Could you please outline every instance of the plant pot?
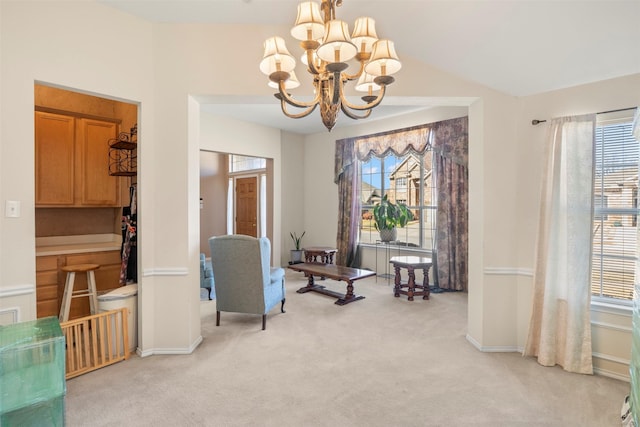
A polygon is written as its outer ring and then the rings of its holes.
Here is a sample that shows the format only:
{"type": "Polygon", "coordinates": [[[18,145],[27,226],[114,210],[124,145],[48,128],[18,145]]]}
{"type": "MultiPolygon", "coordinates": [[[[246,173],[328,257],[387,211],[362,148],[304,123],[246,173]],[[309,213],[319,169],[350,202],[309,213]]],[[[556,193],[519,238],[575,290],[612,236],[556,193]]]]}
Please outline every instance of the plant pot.
{"type": "Polygon", "coordinates": [[[292,264],[297,263],[302,263],[303,261],[303,251],[301,250],[291,250],[290,252],[291,262],[292,264]]]}
{"type": "Polygon", "coordinates": [[[396,227],[391,229],[383,229],[379,230],[380,236],[381,241],[386,242],[388,242],[395,241],[397,237],[397,231],[396,227]]]}

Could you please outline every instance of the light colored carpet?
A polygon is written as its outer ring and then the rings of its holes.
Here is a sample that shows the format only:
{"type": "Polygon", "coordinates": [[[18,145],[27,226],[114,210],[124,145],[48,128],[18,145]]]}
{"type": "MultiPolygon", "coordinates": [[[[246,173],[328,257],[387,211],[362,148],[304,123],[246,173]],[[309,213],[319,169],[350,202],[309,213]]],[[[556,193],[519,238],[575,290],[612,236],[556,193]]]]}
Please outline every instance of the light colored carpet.
{"type": "MultiPolygon", "coordinates": [[[[386,280],[372,278],[356,282],[355,291],[367,298],[340,308],[333,299],[316,293],[298,294],[294,291],[306,284],[301,273],[287,271],[287,313],[281,314],[276,307],[268,316],[266,331],[261,331],[260,316],[222,313],[221,327],[215,327],[215,307],[213,302],[203,302],[202,343],[192,355],[137,357],[70,380],[67,385],[66,418],[68,426],[595,426],[619,426],[620,407],[629,390],[629,383],[603,377],[570,374],[557,367],[547,368],[517,353],[481,353],[466,340],[467,295],[463,293],[432,294],[431,300],[408,302],[406,297],[394,298],[386,280]]],[[[324,283],[333,290],[344,291],[345,283],[328,280],[324,283]]]]}

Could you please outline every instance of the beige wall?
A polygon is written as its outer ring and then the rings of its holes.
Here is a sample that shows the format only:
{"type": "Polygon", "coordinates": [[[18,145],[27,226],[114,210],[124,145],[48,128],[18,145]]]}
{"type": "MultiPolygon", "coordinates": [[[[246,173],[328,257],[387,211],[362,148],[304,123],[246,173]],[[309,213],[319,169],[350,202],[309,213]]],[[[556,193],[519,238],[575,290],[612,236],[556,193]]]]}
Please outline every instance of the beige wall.
{"type": "MultiPolygon", "coordinates": [[[[21,204],[21,218],[0,218],[0,309],[18,313],[15,320],[35,319],[35,284],[34,133],[33,113],[34,107],[34,84],[40,82],[108,98],[144,105],[144,109],[139,112],[139,123],[145,123],[144,135],[153,142],[153,83],[149,76],[153,75],[151,48],[152,25],[90,2],[4,2],[0,3],[0,32],[2,43],[0,76],[2,95],[0,99],[0,200],[18,200],[21,204]]],[[[149,321],[141,337],[141,345],[153,345],[153,322],[149,321]]],[[[145,198],[140,197],[141,209],[152,213],[153,193],[150,189],[145,198]]],[[[148,250],[154,247],[153,234],[149,227],[139,243],[148,250]]],[[[153,298],[153,287],[146,288],[147,281],[141,284],[141,299],[153,298]]],[[[153,183],[152,168],[140,172],[140,178],[153,183]]],[[[153,145],[149,144],[145,155],[153,159],[153,145]]],[[[146,255],[141,262],[150,262],[154,256],[146,255]]],[[[145,308],[152,309],[152,304],[145,304],[145,308]]],[[[153,220],[144,225],[150,227],[153,220]]]]}
{"type": "MultiPolygon", "coordinates": [[[[34,215],[33,210],[33,82],[41,81],[139,104],[139,167],[140,262],[141,354],[189,353],[200,343],[199,292],[200,213],[199,204],[199,153],[201,149],[266,157],[274,160],[274,213],[273,248],[283,264],[288,260],[289,230],[307,230],[306,243],[335,244],[338,191],[333,183],[333,141],[353,134],[372,133],[383,128],[375,122],[360,129],[347,128],[303,137],[283,133],[278,130],[202,114],[197,99],[202,95],[272,96],[263,78],[257,78],[256,58],[260,58],[263,38],[288,31],[283,27],[149,24],[93,2],[0,2],[1,35],[3,43],[1,62],[0,184],[1,200],[19,200],[22,204],[22,218],[0,218],[0,311],[8,305],[20,307],[22,320],[35,317],[34,215]],[[216,63],[217,57],[234,58],[233,65],[216,63]],[[224,42],[234,38],[233,45],[224,42]]],[[[468,109],[470,132],[470,234],[468,339],[481,350],[513,350],[520,347],[530,298],[528,271],[531,267],[532,237],[528,228],[536,202],[529,196],[537,191],[540,130],[527,124],[531,118],[544,118],[563,113],[618,108],[638,91],[637,78],[621,83],[602,83],[597,89],[581,88],[521,100],[458,78],[403,55],[403,67],[388,95],[424,99],[425,105],[459,106],[468,109]]]]}
{"type": "MultiPolygon", "coordinates": [[[[290,251],[294,248],[290,233],[295,232],[299,235],[306,230],[304,213],[306,208],[304,204],[305,184],[304,139],[303,135],[283,132],[282,137],[282,159],[284,166],[282,180],[282,207],[281,211],[282,225],[282,249],[279,259],[280,265],[286,266],[290,260],[290,251]]],[[[312,243],[305,234],[303,241],[304,245],[312,243]]],[[[315,187],[312,183],[308,191],[315,191],[315,187]]]]}
{"type": "Polygon", "coordinates": [[[200,252],[204,253],[206,257],[210,257],[210,249],[208,243],[209,237],[226,234],[227,184],[227,156],[223,154],[209,151],[200,151],[200,196],[202,199],[202,206],[200,210],[200,252]]]}

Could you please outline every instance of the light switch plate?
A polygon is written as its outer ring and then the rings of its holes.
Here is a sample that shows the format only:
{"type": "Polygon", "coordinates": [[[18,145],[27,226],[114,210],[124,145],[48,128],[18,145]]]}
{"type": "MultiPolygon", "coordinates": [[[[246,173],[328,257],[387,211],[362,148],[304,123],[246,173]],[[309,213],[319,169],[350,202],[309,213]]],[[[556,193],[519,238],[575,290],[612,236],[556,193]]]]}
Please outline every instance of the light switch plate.
{"type": "Polygon", "coordinates": [[[5,210],[5,216],[15,218],[20,217],[20,202],[18,201],[14,201],[8,200],[6,201],[5,210]]]}

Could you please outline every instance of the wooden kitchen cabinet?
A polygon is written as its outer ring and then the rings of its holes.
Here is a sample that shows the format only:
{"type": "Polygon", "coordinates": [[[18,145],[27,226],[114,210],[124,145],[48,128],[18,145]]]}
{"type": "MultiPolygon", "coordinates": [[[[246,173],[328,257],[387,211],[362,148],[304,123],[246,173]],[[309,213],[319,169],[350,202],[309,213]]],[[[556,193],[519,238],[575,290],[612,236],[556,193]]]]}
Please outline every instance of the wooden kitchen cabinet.
{"type": "MultiPolygon", "coordinates": [[[[36,257],[36,285],[37,317],[58,316],[64,290],[66,275],[60,268],[66,265],[83,264],[91,263],[100,265],[99,269],[95,271],[96,285],[99,295],[119,287],[119,278],[121,266],[120,250],[107,251],[60,255],[44,256],[36,257]]],[[[89,315],[90,311],[88,298],[72,298],[69,319],[72,319],[89,315]]],[[[87,288],[86,274],[76,274],[74,289],[79,290],[87,288]]]]}
{"type": "Polygon", "coordinates": [[[80,198],[79,203],[84,206],[119,206],[120,178],[109,175],[109,140],[116,138],[118,129],[115,123],[86,119],[76,119],[76,141],[79,157],[76,186],[80,198]]]}
{"type": "Polygon", "coordinates": [[[36,205],[74,205],[75,159],[75,118],[56,114],[35,112],[35,201],[36,205]]]}
{"type": "Polygon", "coordinates": [[[118,123],[40,111],[35,111],[35,173],[36,191],[35,199],[36,207],[117,207],[122,205],[122,178],[109,175],[109,140],[117,136],[119,129],[118,123]]]}
{"type": "Polygon", "coordinates": [[[61,300],[58,293],[60,278],[61,267],[58,263],[60,256],[46,256],[36,257],[36,288],[37,310],[37,317],[58,316],[61,300]]]}

